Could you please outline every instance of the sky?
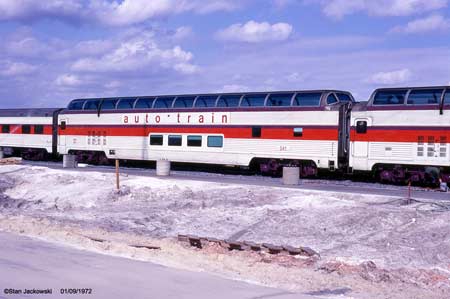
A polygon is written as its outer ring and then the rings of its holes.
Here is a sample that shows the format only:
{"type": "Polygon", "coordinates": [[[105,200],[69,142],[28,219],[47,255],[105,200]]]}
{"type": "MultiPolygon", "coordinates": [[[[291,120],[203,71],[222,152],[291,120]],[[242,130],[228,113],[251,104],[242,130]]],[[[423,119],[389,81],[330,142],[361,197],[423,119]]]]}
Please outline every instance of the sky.
{"type": "Polygon", "coordinates": [[[357,100],[367,100],[374,88],[396,86],[450,85],[450,0],[166,0],[45,0],[0,0],[0,108],[27,107],[64,107],[74,98],[220,92],[326,89],[341,89],[351,91],[357,100]]]}

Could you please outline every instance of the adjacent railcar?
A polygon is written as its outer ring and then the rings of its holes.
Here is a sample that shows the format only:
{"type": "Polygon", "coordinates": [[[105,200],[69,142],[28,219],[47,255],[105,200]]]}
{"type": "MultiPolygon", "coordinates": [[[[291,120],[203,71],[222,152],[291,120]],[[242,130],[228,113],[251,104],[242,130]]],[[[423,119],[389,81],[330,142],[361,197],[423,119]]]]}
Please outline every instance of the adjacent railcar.
{"type": "Polygon", "coordinates": [[[328,169],[347,168],[348,152],[349,109],[355,100],[349,92],[337,90],[320,90],[318,91],[288,91],[261,93],[174,95],[114,98],[75,99],[59,114],[58,145],[58,152],[62,154],[75,153],[79,155],[104,156],[109,159],[146,160],[166,159],[177,162],[201,163],[245,166],[258,165],[263,173],[278,173],[283,165],[296,164],[301,166],[302,175],[314,175],[318,168],[328,169]]]}
{"type": "Polygon", "coordinates": [[[44,159],[48,153],[56,153],[56,143],[57,135],[56,126],[58,109],[0,109],[0,150],[8,155],[19,154],[25,158],[30,159],[44,159]]]}
{"type": "Polygon", "coordinates": [[[351,151],[349,164],[354,170],[373,171],[381,181],[396,183],[411,181],[436,183],[440,178],[448,182],[450,171],[450,155],[449,151],[450,131],[450,86],[442,87],[400,88],[376,89],[367,103],[360,103],[354,106],[351,116],[351,151]]]}

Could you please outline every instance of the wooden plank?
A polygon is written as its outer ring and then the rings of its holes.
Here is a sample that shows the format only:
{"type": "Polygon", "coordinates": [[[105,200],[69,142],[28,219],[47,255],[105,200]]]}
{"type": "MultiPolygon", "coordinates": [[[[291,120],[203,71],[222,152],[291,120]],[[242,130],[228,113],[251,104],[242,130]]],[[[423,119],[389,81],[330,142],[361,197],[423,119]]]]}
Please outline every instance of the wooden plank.
{"type": "Polygon", "coordinates": [[[161,248],[162,247],[152,245],[140,244],[129,244],[130,247],[139,248],[145,248],[151,250],[160,250],[161,248]]]}
{"type": "Polygon", "coordinates": [[[8,158],[6,158],[0,159],[0,165],[4,165],[21,164],[22,162],[22,158],[12,157],[8,158]]]}

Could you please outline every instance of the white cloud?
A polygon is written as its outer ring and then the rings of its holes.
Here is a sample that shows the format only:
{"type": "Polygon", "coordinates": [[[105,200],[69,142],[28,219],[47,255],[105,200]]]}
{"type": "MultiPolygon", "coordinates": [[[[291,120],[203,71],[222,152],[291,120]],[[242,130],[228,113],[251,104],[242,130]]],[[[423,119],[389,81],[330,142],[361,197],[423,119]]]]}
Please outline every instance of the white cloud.
{"type": "Polygon", "coordinates": [[[227,84],[229,85],[225,85],[219,90],[216,92],[227,93],[238,92],[242,92],[249,91],[250,90],[248,86],[243,85],[239,84],[227,84]]]}
{"type": "Polygon", "coordinates": [[[136,24],[157,18],[164,17],[184,12],[191,11],[198,13],[209,13],[217,11],[231,11],[240,6],[238,0],[215,0],[211,1],[191,0],[125,0],[117,1],[95,0],[90,1],[76,0],[47,0],[43,1],[27,0],[0,0],[0,20],[11,20],[22,21],[46,18],[50,18],[57,19],[69,22],[79,21],[88,22],[97,22],[111,26],[119,26],[136,24]]]}
{"type": "Polygon", "coordinates": [[[272,25],[267,22],[263,22],[259,23],[252,20],[244,24],[239,23],[231,25],[231,26],[216,33],[216,35],[219,39],[227,41],[236,41],[253,43],[269,41],[279,41],[288,39],[291,34],[293,29],[291,25],[286,23],[277,23],[272,25]]]}
{"type": "Polygon", "coordinates": [[[123,85],[120,81],[116,80],[111,80],[113,81],[110,81],[105,84],[104,85],[105,88],[110,89],[116,89],[122,86],[123,85]]]}
{"type": "Polygon", "coordinates": [[[379,72],[371,76],[367,81],[374,84],[391,85],[399,84],[404,83],[411,79],[412,75],[412,72],[408,69],[400,69],[402,70],[398,70],[386,72],[379,72]]]}
{"type": "Polygon", "coordinates": [[[179,72],[183,74],[193,74],[198,72],[199,71],[199,67],[195,65],[188,63],[178,63],[173,66],[174,69],[179,72]]]}
{"type": "Polygon", "coordinates": [[[44,1],[24,0],[2,0],[0,3],[0,20],[20,19],[33,19],[37,17],[54,17],[58,16],[62,17],[73,16],[82,12],[82,5],[81,1],[71,0],[59,1],[61,0],[48,0],[44,1]]]}
{"type": "Polygon", "coordinates": [[[134,72],[139,71],[150,72],[154,72],[161,68],[166,69],[172,69],[180,73],[187,74],[191,74],[197,71],[197,67],[190,62],[193,58],[192,53],[185,51],[179,46],[175,46],[171,48],[164,49],[160,47],[154,39],[152,32],[139,32],[134,36],[126,40],[122,41],[115,47],[98,58],[81,58],[74,62],[71,67],[72,71],[85,72],[134,72]]]}
{"type": "Polygon", "coordinates": [[[404,26],[398,26],[393,28],[390,32],[399,33],[405,33],[409,34],[416,33],[422,33],[434,31],[441,31],[446,30],[450,28],[450,20],[445,18],[441,15],[431,15],[424,18],[414,20],[408,23],[404,26]]]}
{"type": "Polygon", "coordinates": [[[82,85],[82,81],[78,76],[69,74],[64,74],[59,76],[58,76],[55,81],[55,84],[62,87],[77,87],[81,85],[82,85]]]}
{"type": "Polygon", "coordinates": [[[286,76],[285,77],[285,78],[288,82],[295,83],[303,82],[305,80],[306,76],[297,72],[294,72],[286,76]]]}
{"type": "Polygon", "coordinates": [[[0,63],[0,75],[6,77],[15,77],[27,75],[31,75],[37,71],[37,67],[33,65],[25,63],[19,62],[11,62],[7,61],[7,62],[0,63]]]}
{"type": "Polygon", "coordinates": [[[282,9],[291,4],[292,4],[297,0],[272,0],[272,3],[276,8],[281,9],[282,9]]]}
{"type": "Polygon", "coordinates": [[[80,55],[96,55],[103,54],[112,49],[114,45],[113,44],[110,40],[87,40],[85,41],[81,41],[76,44],[73,48],[73,52],[74,52],[80,55]]]}
{"type": "MultiPolygon", "coordinates": [[[[351,14],[359,12],[365,12],[370,15],[379,16],[407,16],[411,15],[439,9],[446,7],[448,3],[448,0],[324,0],[319,1],[323,6],[323,12],[328,16],[338,19],[351,14]]],[[[319,2],[317,1],[307,1],[310,2],[319,2]]]]}
{"type": "Polygon", "coordinates": [[[187,26],[181,26],[176,29],[173,35],[173,39],[178,40],[186,39],[187,38],[193,35],[193,31],[191,27],[187,26]]]}

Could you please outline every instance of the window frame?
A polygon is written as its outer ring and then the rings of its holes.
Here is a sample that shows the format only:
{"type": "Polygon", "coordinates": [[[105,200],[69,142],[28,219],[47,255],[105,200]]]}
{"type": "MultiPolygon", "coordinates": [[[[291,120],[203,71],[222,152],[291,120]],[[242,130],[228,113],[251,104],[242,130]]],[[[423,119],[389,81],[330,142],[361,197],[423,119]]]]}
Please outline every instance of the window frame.
{"type": "Polygon", "coordinates": [[[76,99],[78,100],[74,100],[70,102],[67,109],[70,111],[78,111],[83,110],[83,108],[85,104],[86,100],[80,99],[76,99]],[[72,105],[77,103],[81,103],[81,105],[80,109],[75,109],[71,108],[72,105]]]}
{"type": "Polygon", "coordinates": [[[198,96],[197,96],[193,104],[193,108],[207,109],[211,108],[215,108],[217,104],[218,98],[219,100],[219,95],[200,95],[198,96]],[[205,99],[201,99],[203,98],[207,98],[207,100],[209,100],[213,98],[214,97],[215,97],[214,104],[213,106],[197,106],[197,104],[199,101],[200,100],[204,101],[206,103],[205,99]]]}
{"type": "Polygon", "coordinates": [[[303,137],[304,130],[303,127],[294,127],[293,130],[293,136],[296,137],[303,137]]]}
{"type": "Polygon", "coordinates": [[[138,99],[139,98],[121,98],[117,101],[116,105],[116,109],[119,110],[129,110],[134,109],[135,104],[138,99]],[[119,106],[121,102],[127,100],[125,101],[129,101],[133,100],[134,99],[133,103],[130,108],[119,108],[119,106]]]}
{"type": "Polygon", "coordinates": [[[156,99],[156,97],[150,97],[146,98],[137,98],[133,106],[133,109],[152,109],[153,106],[156,99]],[[151,105],[149,107],[148,105],[145,107],[137,107],[137,106],[140,101],[144,101],[148,103],[149,102],[151,101],[151,105]]]}
{"type": "Polygon", "coordinates": [[[27,135],[32,134],[31,129],[31,125],[25,124],[21,126],[21,134],[25,134],[27,135]],[[24,129],[27,128],[27,130],[24,129]]]}
{"type": "Polygon", "coordinates": [[[295,95],[297,94],[293,93],[274,93],[270,94],[269,92],[269,94],[265,101],[265,106],[268,107],[291,107],[292,105],[293,100],[295,95]],[[277,96],[282,96],[284,95],[286,96],[291,95],[289,102],[289,105],[269,105],[272,96],[276,97],[277,96]]]}
{"type": "Polygon", "coordinates": [[[117,99],[104,99],[101,103],[100,110],[103,111],[103,110],[108,111],[115,110],[117,106],[117,104],[119,100],[117,99]],[[105,102],[112,102],[114,107],[110,108],[105,109],[103,105],[104,105],[105,102]]]}
{"type": "Polygon", "coordinates": [[[168,146],[173,147],[171,146],[180,147],[183,145],[183,136],[181,135],[177,135],[171,134],[173,135],[168,135],[168,146]],[[176,144],[171,144],[171,139],[174,139],[175,138],[180,140],[179,145],[178,143],[176,144]]]}
{"type": "Polygon", "coordinates": [[[11,130],[11,125],[7,124],[3,124],[2,126],[1,124],[1,134],[10,134],[11,130]],[[4,129],[7,128],[7,130],[4,129]]]}
{"type": "Polygon", "coordinates": [[[399,91],[405,91],[403,102],[404,103],[396,104],[375,104],[376,97],[379,92],[389,92],[389,90],[385,90],[381,89],[382,90],[375,91],[375,92],[372,99],[370,103],[371,106],[384,106],[388,107],[395,106],[405,106],[407,101],[407,99],[411,90],[412,89],[404,89],[392,90],[392,92],[399,91]]]}
{"type": "Polygon", "coordinates": [[[413,89],[409,90],[405,99],[405,105],[412,106],[431,106],[435,105],[439,106],[444,99],[445,97],[446,90],[445,88],[441,88],[442,92],[440,98],[439,98],[437,103],[431,104],[412,104],[408,103],[409,98],[411,94],[412,94],[416,91],[421,91],[434,90],[439,90],[439,88],[432,89],[426,88],[422,88],[424,89],[413,89]]]}
{"type": "Polygon", "coordinates": [[[269,93],[264,93],[260,94],[243,94],[243,95],[240,100],[239,107],[239,108],[243,107],[244,108],[263,107],[267,106],[266,105],[266,102],[269,95],[269,93]],[[255,98],[260,95],[265,95],[262,105],[256,105],[258,106],[252,105],[248,105],[244,106],[242,105],[245,100],[249,101],[248,100],[247,98],[255,97],[255,98]]]}
{"type": "Polygon", "coordinates": [[[98,111],[100,109],[102,102],[100,99],[89,99],[84,102],[82,110],[91,111],[98,111]],[[97,103],[97,107],[94,109],[87,109],[86,106],[91,103],[97,103]]]}
{"type": "Polygon", "coordinates": [[[368,123],[367,120],[356,120],[355,126],[355,130],[357,134],[366,134],[367,132],[368,123]]]}
{"type": "Polygon", "coordinates": [[[207,136],[207,147],[210,148],[223,148],[224,146],[224,137],[221,135],[211,135],[207,136]],[[221,142],[220,146],[212,145],[211,146],[211,141],[209,141],[213,138],[220,138],[221,142]]]}
{"type": "Polygon", "coordinates": [[[262,127],[260,126],[252,126],[252,138],[261,138],[262,134],[262,127]]]}
{"type": "Polygon", "coordinates": [[[156,97],[153,103],[152,109],[171,109],[176,98],[175,96],[159,96],[161,97],[156,97]],[[156,105],[160,100],[165,102],[169,100],[170,98],[171,100],[171,104],[165,107],[156,107],[156,105]]]}
{"type": "Polygon", "coordinates": [[[194,108],[194,105],[198,96],[178,96],[173,100],[172,104],[172,108],[177,109],[190,109],[194,108]],[[181,107],[175,106],[179,100],[185,101],[183,100],[187,99],[191,100],[192,98],[192,104],[191,106],[187,106],[181,107]]]}
{"type": "Polygon", "coordinates": [[[338,96],[333,92],[331,93],[330,93],[326,96],[325,103],[327,105],[336,105],[336,104],[340,103],[340,100],[338,96]],[[332,103],[328,103],[328,98],[331,96],[333,96],[336,101],[332,103]]]}
{"type": "Polygon", "coordinates": [[[291,103],[292,107],[321,107],[322,103],[323,93],[321,92],[296,92],[291,103]],[[297,98],[298,95],[302,95],[303,94],[307,94],[311,95],[315,94],[319,95],[317,105],[294,105],[294,103],[299,103],[298,99],[297,98]]]}
{"type": "Polygon", "coordinates": [[[442,98],[442,105],[445,106],[446,104],[446,99],[449,100],[448,106],[449,104],[450,106],[450,88],[445,88],[444,91],[442,98]]]}
{"type": "Polygon", "coordinates": [[[43,135],[44,133],[44,125],[34,125],[33,128],[33,133],[39,135],[43,135]]]}
{"type": "Polygon", "coordinates": [[[150,134],[149,139],[149,145],[152,146],[163,146],[164,144],[164,135],[162,134],[150,134]],[[155,138],[161,138],[161,143],[159,144],[160,143],[154,144],[152,144],[152,137],[155,138]]]}
{"type": "MultiPolygon", "coordinates": [[[[220,95],[217,100],[216,105],[216,107],[221,108],[236,108],[240,107],[240,103],[243,96],[242,94],[226,94],[224,95],[220,95]],[[218,106],[221,101],[228,101],[229,99],[233,99],[232,98],[236,99],[237,97],[237,105],[218,106]]],[[[225,102],[227,103],[229,102],[225,102]]]]}
{"type": "Polygon", "coordinates": [[[202,147],[203,141],[203,136],[201,135],[187,135],[187,147],[202,147]],[[193,141],[198,141],[198,140],[200,141],[199,145],[195,145],[189,143],[193,141]],[[192,138],[200,138],[196,140],[192,140],[192,138]]]}

